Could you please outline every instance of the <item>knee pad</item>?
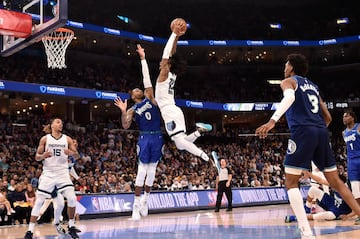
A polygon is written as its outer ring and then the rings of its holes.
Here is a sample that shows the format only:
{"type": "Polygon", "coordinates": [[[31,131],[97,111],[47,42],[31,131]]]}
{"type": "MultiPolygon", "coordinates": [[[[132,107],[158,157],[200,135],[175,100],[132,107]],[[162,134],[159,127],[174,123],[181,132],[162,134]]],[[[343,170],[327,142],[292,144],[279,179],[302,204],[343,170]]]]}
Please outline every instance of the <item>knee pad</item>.
{"type": "Polygon", "coordinates": [[[143,187],[145,178],[146,176],[147,170],[146,165],[141,162],[139,162],[137,174],[135,182],[135,186],[142,187],[143,187]]]}
{"type": "Polygon", "coordinates": [[[76,205],[76,201],[77,201],[74,189],[73,187],[68,187],[61,192],[63,196],[67,199],[67,203],[68,207],[75,207],[76,205]]]}

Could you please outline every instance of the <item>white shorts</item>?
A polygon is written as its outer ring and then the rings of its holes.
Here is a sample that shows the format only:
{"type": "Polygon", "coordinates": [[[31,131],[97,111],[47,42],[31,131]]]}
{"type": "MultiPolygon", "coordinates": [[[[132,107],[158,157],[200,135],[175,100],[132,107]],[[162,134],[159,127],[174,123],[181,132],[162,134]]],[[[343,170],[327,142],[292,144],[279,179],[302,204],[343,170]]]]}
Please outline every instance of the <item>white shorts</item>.
{"type": "Polygon", "coordinates": [[[169,136],[171,137],[176,134],[182,132],[186,133],[186,128],[184,115],[182,111],[178,106],[174,105],[169,105],[165,106],[160,109],[162,117],[164,121],[166,130],[169,136]]]}
{"type": "Polygon", "coordinates": [[[73,187],[73,184],[70,177],[68,170],[64,170],[64,172],[60,174],[60,173],[55,174],[51,173],[43,172],[39,179],[39,183],[37,191],[37,193],[42,193],[47,195],[51,195],[55,188],[60,192],[68,187],[73,187]]]}

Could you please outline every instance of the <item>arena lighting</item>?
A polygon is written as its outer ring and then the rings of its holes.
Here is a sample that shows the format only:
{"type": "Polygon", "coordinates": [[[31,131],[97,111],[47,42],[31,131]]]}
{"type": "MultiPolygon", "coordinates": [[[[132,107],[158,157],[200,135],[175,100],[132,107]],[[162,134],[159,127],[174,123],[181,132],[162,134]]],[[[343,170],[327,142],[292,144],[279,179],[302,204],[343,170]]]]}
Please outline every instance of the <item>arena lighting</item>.
{"type": "Polygon", "coordinates": [[[279,23],[271,23],[269,24],[270,28],[275,29],[281,29],[282,27],[283,26],[279,23]]]}
{"type": "Polygon", "coordinates": [[[129,23],[129,18],[124,16],[117,15],[117,18],[121,20],[126,23],[129,23]]]}
{"type": "Polygon", "coordinates": [[[340,25],[341,24],[348,24],[349,23],[349,19],[346,17],[344,18],[338,18],[336,22],[338,22],[336,23],[340,25]]]}
{"type": "Polygon", "coordinates": [[[267,80],[268,83],[272,85],[280,85],[281,84],[281,80],[267,80]]]}
{"type": "Polygon", "coordinates": [[[51,6],[55,6],[57,3],[57,1],[55,0],[50,0],[49,2],[51,6]]]}

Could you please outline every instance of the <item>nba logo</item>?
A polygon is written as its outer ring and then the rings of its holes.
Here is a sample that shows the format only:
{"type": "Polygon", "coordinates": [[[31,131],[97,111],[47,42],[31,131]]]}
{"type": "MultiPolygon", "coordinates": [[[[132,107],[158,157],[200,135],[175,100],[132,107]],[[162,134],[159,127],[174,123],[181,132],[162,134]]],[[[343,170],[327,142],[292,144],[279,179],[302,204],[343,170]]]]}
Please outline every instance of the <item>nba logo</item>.
{"type": "Polygon", "coordinates": [[[99,211],[100,209],[98,199],[96,197],[92,197],[91,199],[93,208],[95,211],[99,211]]]}

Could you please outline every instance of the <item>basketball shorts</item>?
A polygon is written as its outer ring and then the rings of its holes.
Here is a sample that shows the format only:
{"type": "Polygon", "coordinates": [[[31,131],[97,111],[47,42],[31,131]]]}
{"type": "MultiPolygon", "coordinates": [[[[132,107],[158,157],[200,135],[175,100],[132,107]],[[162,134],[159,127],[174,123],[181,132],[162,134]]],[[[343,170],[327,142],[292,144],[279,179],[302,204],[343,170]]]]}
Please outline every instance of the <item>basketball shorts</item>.
{"type": "Polygon", "coordinates": [[[73,187],[73,184],[70,177],[69,173],[67,169],[66,169],[61,172],[55,174],[53,173],[49,173],[45,171],[42,174],[39,179],[39,185],[37,191],[39,193],[43,193],[51,196],[55,188],[60,192],[63,190],[68,187],[73,187]]]}
{"type": "Polygon", "coordinates": [[[311,167],[311,161],[313,161],[320,171],[332,171],[336,168],[336,164],[329,140],[328,128],[323,128],[312,126],[299,126],[291,130],[291,136],[288,142],[288,147],[286,157],[284,162],[284,166],[286,167],[303,170],[309,170],[311,167]]]}
{"type": "Polygon", "coordinates": [[[350,181],[360,181],[360,157],[358,158],[349,159],[347,160],[348,166],[348,177],[350,181]]]}
{"type": "Polygon", "coordinates": [[[150,163],[154,163],[158,162],[161,158],[162,156],[163,138],[162,134],[141,134],[139,137],[138,146],[137,144],[138,157],[139,161],[146,164],[150,163]]]}
{"type": "Polygon", "coordinates": [[[171,137],[175,135],[180,132],[186,132],[186,128],[184,115],[181,109],[175,105],[167,105],[160,109],[161,110],[161,114],[164,121],[165,127],[168,134],[171,137]]]}

